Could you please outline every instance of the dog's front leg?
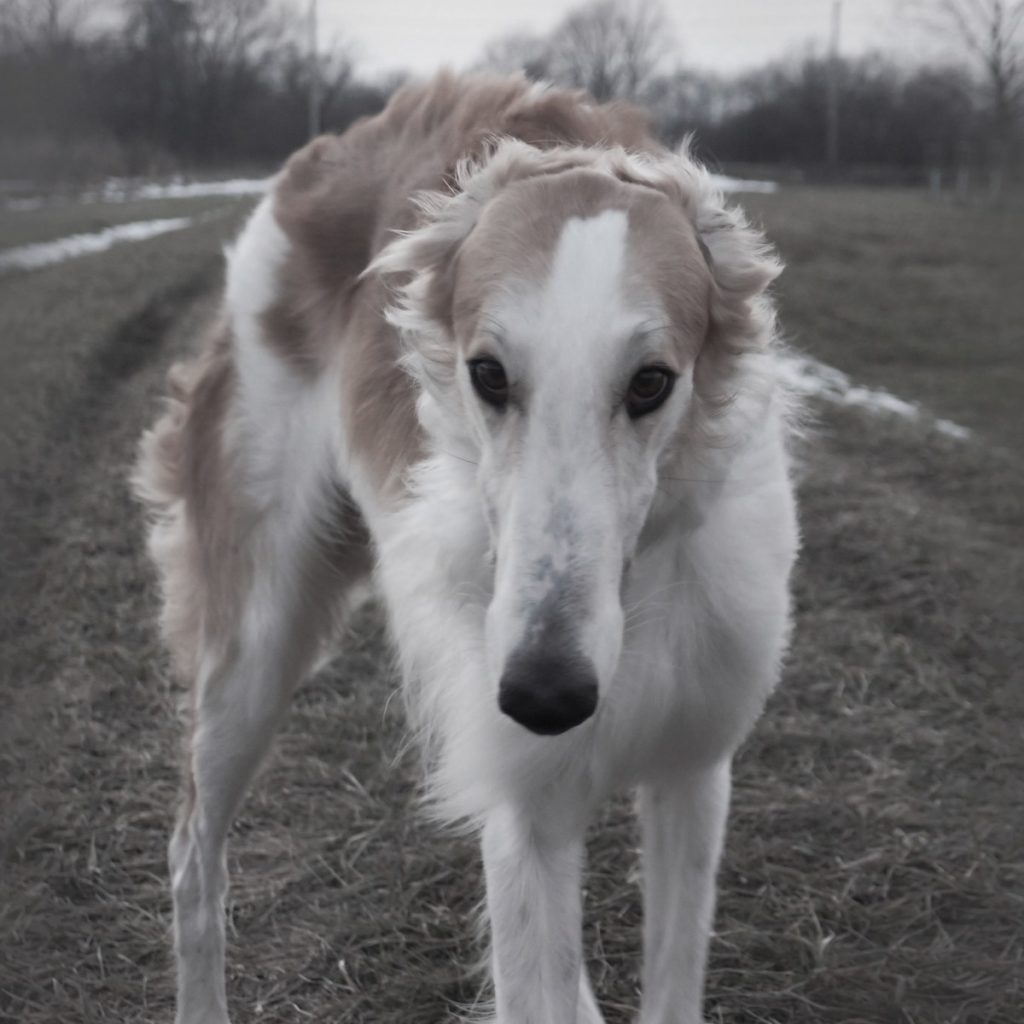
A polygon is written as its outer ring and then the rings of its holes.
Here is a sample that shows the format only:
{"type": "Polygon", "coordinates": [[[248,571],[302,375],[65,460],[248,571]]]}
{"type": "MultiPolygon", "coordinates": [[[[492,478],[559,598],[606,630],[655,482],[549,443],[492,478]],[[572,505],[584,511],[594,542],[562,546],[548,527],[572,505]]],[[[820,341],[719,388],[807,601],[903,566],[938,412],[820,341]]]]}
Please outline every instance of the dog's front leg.
{"type": "Polygon", "coordinates": [[[505,806],[489,815],[483,831],[483,851],[489,915],[492,935],[493,969],[498,1024],[570,1024],[580,1019],[595,1023],[601,1020],[582,974],[580,877],[583,852],[582,835],[531,815],[524,808],[505,806]]]}
{"type": "Polygon", "coordinates": [[[644,922],[644,961],[641,1024],[697,1024],[702,1021],[703,983],[715,901],[715,878],[723,844],[730,792],[730,762],[726,760],[706,770],[688,773],[646,784],[640,791],[639,807],[643,834],[644,922]]]}

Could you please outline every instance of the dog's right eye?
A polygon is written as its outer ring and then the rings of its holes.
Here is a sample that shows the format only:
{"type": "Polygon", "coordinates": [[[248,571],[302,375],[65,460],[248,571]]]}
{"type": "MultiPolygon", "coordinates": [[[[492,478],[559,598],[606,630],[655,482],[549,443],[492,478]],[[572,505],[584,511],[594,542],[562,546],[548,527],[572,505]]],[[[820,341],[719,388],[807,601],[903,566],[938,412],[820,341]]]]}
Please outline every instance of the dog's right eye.
{"type": "Polygon", "coordinates": [[[471,381],[475,390],[482,400],[499,409],[507,405],[509,389],[507,377],[503,366],[495,359],[488,357],[468,361],[468,368],[471,381]]]}

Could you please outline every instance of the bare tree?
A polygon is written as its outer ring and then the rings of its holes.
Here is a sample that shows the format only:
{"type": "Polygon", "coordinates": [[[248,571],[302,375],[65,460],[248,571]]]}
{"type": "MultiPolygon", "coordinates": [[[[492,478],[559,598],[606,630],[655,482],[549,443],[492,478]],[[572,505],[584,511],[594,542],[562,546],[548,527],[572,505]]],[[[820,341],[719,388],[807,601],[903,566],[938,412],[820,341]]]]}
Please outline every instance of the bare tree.
{"type": "Polygon", "coordinates": [[[86,0],[0,0],[0,135],[0,149],[9,149],[7,137],[20,134],[24,148],[27,139],[35,146],[45,137],[79,138],[94,127],[90,99],[83,87],[93,15],[86,0]]]}
{"type": "Polygon", "coordinates": [[[572,11],[549,38],[547,58],[548,72],[555,81],[585,89],[600,101],[618,97],[640,100],[670,50],[671,32],[663,10],[656,0],[598,0],[572,11]]]}
{"type": "Polygon", "coordinates": [[[984,103],[989,115],[990,159],[993,197],[998,197],[1001,191],[1024,110],[1024,0],[911,0],[910,7],[922,23],[959,47],[971,62],[982,86],[984,103]]]}
{"type": "Polygon", "coordinates": [[[552,77],[549,67],[549,41],[544,37],[522,32],[517,32],[495,39],[487,45],[478,63],[480,68],[506,74],[522,70],[530,79],[544,79],[552,77]]]}
{"type": "Polygon", "coordinates": [[[27,55],[51,54],[79,40],[91,17],[87,0],[4,0],[0,5],[0,43],[7,49],[17,48],[27,55]]]}

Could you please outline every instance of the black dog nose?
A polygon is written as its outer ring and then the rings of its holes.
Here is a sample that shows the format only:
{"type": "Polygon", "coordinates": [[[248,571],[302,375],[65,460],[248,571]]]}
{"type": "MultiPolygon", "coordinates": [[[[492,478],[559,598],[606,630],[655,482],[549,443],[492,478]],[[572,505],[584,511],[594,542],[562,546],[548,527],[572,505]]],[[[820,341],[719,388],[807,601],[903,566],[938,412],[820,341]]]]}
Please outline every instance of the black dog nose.
{"type": "Polygon", "coordinates": [[[532,732],[542,735],[557,735],[577,726],[593,714],[597,706],[598,690],[596,675],[590,661],[575,653],[567,654],[531,651],[512,653],[500,682],[498,700],[501,711],[532,732]]]}

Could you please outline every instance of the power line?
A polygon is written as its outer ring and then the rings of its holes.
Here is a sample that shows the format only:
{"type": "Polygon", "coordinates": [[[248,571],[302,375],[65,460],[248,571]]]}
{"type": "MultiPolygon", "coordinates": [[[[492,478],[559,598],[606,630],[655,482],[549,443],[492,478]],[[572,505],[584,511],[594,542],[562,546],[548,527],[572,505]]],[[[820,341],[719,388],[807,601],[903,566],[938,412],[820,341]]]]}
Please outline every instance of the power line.
{"type": "Polygon", "coordinates": [[[839,86],[840,64],[839,55],[842,9],[842,0],[834,0],[832,14],[827,80],[826,162],[830,169],[835,170],[839,162],[839,108],[840,90],[839,86]]]}
{"type": "Polygon", "coordinates": [[[309,135],[311,139],[317,136],[321,130],[321,89],[318,50],[317,0],[310,0],[308,16],[309,44],[309,135]]]}

